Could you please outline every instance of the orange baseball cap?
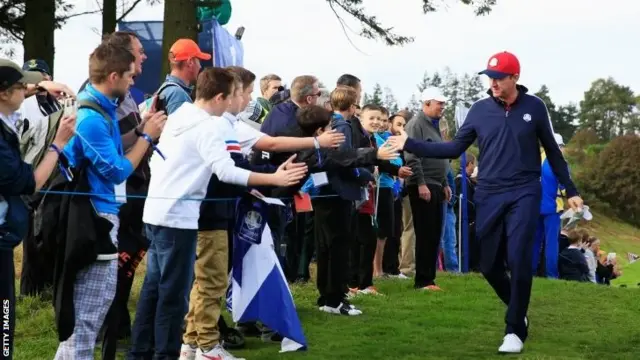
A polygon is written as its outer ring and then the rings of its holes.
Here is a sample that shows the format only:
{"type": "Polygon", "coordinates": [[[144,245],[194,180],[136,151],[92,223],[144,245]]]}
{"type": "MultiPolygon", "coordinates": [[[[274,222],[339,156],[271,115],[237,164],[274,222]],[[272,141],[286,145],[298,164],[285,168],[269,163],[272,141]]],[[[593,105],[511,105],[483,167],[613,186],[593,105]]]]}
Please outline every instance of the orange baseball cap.
{"type": "Polygon", "coordinates": [[[170,59],[173,61],[184,61],[188,60],[192,58],[197,58],[201,60],[209,60],[213,57],[209,54],[202,52],[196,42],[190,39],[178,39],[171,47],[169,51],[170,55],[170,59]]]}

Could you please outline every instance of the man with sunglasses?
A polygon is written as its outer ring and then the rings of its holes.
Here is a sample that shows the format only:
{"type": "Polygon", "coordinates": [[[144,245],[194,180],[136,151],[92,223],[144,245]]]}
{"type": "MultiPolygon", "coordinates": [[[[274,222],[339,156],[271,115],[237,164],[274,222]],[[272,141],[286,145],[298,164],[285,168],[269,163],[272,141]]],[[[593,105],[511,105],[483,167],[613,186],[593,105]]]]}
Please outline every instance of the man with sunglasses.
{"type": "Polygon", "coordinates": [[[319,81],[316,77],[309,75],[303,75],[295,78],[292,83],[291,88],[291,99],[277,105],[271,110],[261,127],[260,131],[271,136],[277,136],[277,133],[284,131],[296,125],[296,113],[298,109],[306,107],[310,105],[316,105],[317,100],[320,95],[319,81]]]}

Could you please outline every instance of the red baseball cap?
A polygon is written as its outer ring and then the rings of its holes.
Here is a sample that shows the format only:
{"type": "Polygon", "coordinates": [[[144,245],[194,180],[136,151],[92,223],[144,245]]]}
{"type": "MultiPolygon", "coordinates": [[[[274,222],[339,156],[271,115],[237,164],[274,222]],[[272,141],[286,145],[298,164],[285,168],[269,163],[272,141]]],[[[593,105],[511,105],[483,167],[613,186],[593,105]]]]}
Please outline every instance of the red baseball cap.
{"type": "Polygon", "coordinates": [[[201,60],[210,60],[212,56],[209,54],[202,52],[196,42],[190,39],[178,39],[171,47],[169,51],[171,61],[184,61],[188,60],[192,58],[197,58],[201,60]]]}
{"type": "Polygon", "coordinates": [[[520,74],[520,65],[519,61],[515,55],[511,53],[505,51],[494,55],[489,59],[486,69],[478,73],[480,75],[486,75],[490,78],[495,79],[501,79],[511,75],[520,74]]]}

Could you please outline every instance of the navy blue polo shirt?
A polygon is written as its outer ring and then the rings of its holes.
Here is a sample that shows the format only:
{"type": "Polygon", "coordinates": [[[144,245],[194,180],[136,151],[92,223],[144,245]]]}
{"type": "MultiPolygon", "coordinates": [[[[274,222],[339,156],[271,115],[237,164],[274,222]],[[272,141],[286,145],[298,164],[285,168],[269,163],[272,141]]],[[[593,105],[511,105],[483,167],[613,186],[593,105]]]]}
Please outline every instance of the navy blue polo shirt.
{"type": "Polygon", "coordinates": [[[432,143],[411,139],[407,140],[404,150],[423,157],[444,158],[457,158],[477,139],[479,148],[477,190],[493,193],[512,191],[536,183],[540,183],[541,171],[541,155],[538,143],[542,144],[550,164],[560,183],[565,186],[568,197],[577,196],[578,192],[570,176],[567,164],[554,138],[548,111],[545,104],[540,98],[527,94],[527,87],[518,85],[518,96],[515,102],[509,105],[492,96],[478,101],[471,107],[463,125],[458,131],[453,141],[444,143],[432,143]]]}

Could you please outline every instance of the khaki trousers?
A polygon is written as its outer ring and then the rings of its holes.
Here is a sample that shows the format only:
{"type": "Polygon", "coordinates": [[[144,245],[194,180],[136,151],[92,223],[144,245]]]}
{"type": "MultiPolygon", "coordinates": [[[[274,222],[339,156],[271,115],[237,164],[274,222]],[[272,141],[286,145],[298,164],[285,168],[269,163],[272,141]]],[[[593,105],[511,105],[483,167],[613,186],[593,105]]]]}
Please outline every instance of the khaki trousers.
{"type": "Polygon", "coordinates": [[[401,238],[401,249],[399,259],[400,266],[399,267],[400,272],[406,275],[415,273],[415,236],[412,213],[410,204],[409,197],[405,196],[402,201],[403,213],[402,212],[403,224],[403,232],[401,238]]]}
{"type": "Polygon", "coordinates": [[[204,350],[208,350],[214,347],[219,343],[220,333],[217,325],[221,312],[221,299],[225,296],[228,285],[228,242],[226,230],[215,230],[213,231],[202,231],[198,232],[195,267],[194,268],[195,278],[190,295],[189,310],[185,320],[187,325],[186,331],[183,337],[183,343],[196,346],[204,350]]]}

